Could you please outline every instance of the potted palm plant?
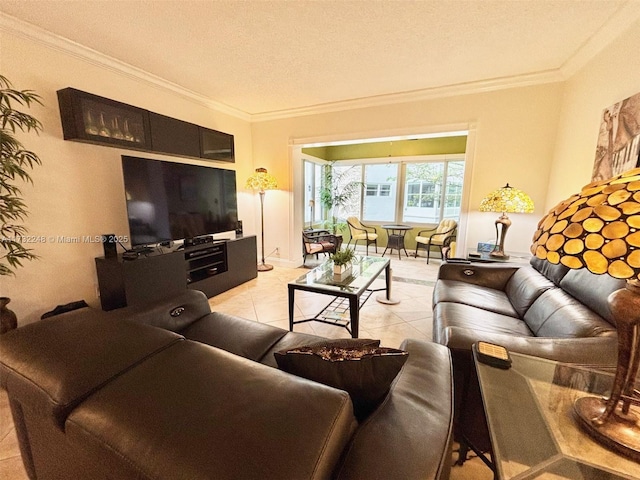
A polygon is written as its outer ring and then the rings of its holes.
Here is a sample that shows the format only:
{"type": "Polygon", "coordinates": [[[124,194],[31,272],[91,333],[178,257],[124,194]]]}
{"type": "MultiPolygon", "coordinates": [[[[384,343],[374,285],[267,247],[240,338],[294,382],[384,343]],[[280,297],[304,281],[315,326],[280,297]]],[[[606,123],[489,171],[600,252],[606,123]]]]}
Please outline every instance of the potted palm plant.
{"type": "MultiPolygon", "coordinates": [[[[15,90],[7,78],[0,74],[0,254],[0,276],[15,274],[15,269],[21,266],[23,261],[38,258],[33,252],[22,244],[22,238],[27,232],[26,227],[22,224],[28,213],[19,184],[24,182],[33,183],[29,171],[42,163],[38,156],[25,148],[15,135],[17,131],[39,133],[42,129],[42,123],[34,117],[13,107],[17,105],[30,107],[32,103],[42,104],[38,95],[30,90],[15,90]]],[[[18,326],[15,314],[5,307],[11,300],[0,293],[0,334],[18,326]]]]}

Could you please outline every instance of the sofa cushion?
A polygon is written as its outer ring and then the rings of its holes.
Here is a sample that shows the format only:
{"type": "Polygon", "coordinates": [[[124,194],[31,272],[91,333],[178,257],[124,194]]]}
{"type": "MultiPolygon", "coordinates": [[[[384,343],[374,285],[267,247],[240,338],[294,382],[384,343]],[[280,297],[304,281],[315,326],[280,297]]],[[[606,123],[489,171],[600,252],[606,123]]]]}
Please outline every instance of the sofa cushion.
{"type": "Polygon", "coordinates": [[[440,302],[434,308],[434,317],[433,338],[435,342],[445,344],[447,340],[443,337],[445,329],[449,327],[459,327],[486,333],[492,332],[493,333],[508,334],[522,336],[532,336],[533,334],[525,322],[518,318],[484,310],[479,308],[463,304],[444,302],[440,302]]]}
{"type": "Polygon", "coordinates": [[[574,337],[590,337],[608,335],[616,335],[616,331],[613,326],[587,307],[561,289],[556,288],[544,292],[534,303],[524,316],[524,320],[533,333],[539,337],[567,338],[574,337]]]}
{"type": "Polygon", "coordinates": [[[607,275],[597,275],[590,272],[586,269],[572,270],[565,275],[560,285],[565,291],[597,313],[611,324],[615,325],[615,320],[610,310],[608,302],[608,296],[615,291],[625,287],[626,281],[621,279],[617,279],[607,275]],[[596,296],[592,292],[598,292],[596,296]]]}
{"type": "Polygon", "coordinates": [[[285,351],[276,352],[275,357],[280,369],[289,373],[347,391],[349,393],[354,406],[354,412],[359,421],[363,421],[382,401],[388,393],[391,383],[407,360],[407,352],[396,349],[379,347],[379,340],[357,339],[327,340],[311,345],[285,351]]]}
{"type": "Polygon", "coordinates": [[[522,318],[527,310],[540,295],[545,291],[554,287],[554,283],[530,266],[524,266],[515,272],[506,284],[505,294],[520,318],[522,318]]]}
{"type": "Polygon", "coordinates": [[[103,388],[78,407],[68,418],[66,429],[71,444],[90,453],[95,459],[112,467],[113,478],[130,479],[186,478],[196,480],[219,478],[240,479],[329,478],[357,425],[347,393],[327,386],[309,381],[196,342],[184,341],[163,351],[103,388]]]}
{"type": "Polygon", "coordinates": [[[511,303],[507,295],[504,291],[482,286],[455,280],[438,280],[434,288],[433,295],[433,303],[434,305],[444,302],[458,303],[476,307],[483,310],[518,318],[518,313],[511,303]]]}
{"type": "Polygon", "coordinates": [[[259,361],[273,345],[285,335],[286,331],[273,326],[234,316],[217,312],[213,312],[192,323],[186,328],[180,332],[185,338],[213,346],[255,361],[259,361]]]}

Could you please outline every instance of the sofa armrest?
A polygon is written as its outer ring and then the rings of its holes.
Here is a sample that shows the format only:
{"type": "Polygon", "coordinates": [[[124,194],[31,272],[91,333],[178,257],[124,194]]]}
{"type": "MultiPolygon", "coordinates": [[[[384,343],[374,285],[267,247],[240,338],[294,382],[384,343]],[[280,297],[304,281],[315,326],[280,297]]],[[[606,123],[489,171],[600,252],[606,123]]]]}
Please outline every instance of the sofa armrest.
{"type": "Polygon", "coordinates": [[[521,266],[511,264],[507,265],[501,264],[475,264],[445,263],[441,265],[438,274],[438,279],[460,281],[486,287],[504,291],[507,283],[511,277],[521,266]]]}
{"type": "Polygon", "coordinates": [[[443,343],[449,347],[454,355],[462,353],[471,356],[471,345],[479,341],[483,341],[504,346],[509,351],[567,363],[614,365],[617,361],[617,338],[613,337],[564,338],[530,337],[516,336],[508,334],[500,334],[456,327],[447,327],[443,334],[443,343]]]}
{"type": "Polygon", "coordinates": [[[453,384],[450,351],[443,346],[430,342],[408,339],[401,344],[400,348],[410,353],[408,359],[393,383],[385,400],[357,430],[344,456],[342,464],[333,477],[340,480],[387,478],[410,480],[432,479],[437,480],[449,478],[450,467],[453,412],[453,384]]]}

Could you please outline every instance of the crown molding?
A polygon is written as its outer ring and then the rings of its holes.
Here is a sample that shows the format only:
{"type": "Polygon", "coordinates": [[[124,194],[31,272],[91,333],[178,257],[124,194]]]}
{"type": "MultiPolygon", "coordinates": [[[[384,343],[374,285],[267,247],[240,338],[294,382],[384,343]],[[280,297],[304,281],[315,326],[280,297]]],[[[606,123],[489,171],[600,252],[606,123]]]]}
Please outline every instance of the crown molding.
{"type": "Polygon", "coordinates": [[[247,121],[251,121],[251,116],[247,113],[197,93],[126,63],[82,45],[6,14],[0,11],[0,31],[5,31],[11,34],[37,42],[53,49],[58,50],[92,64],[111,71],[163,89],[182,96],[213,110],[247,121]]]}
{"type": "Polygon", "coordinates": [[[471,82],[419,90],[375,96],[290,109],[251,115],[251,122],[257,122],[268,121],[308,115],[312,115],[394,104],[421,101],[453,96],[482,93],[512,88],[559,82],[566,80],[561,71],[557,69],[536,73],[471,82]]]}
{"type": "Polygon", "coordinates": [[[523,87],[549,83],[563,82],[575,74],[625,30],[640,18],[640,2],[629,0],[605,21],[599,31],[583,44],[570,59],[557,69],[516,76],[504,77],[411,91],[360,98],[268,112],[251,114],[205,96],[87,47],[1,12],[0,13],[0,30],[40,43],[50,48],[58,50],[92,64],[179,95],[213,110],[249,122],[260,122],[388,105],[429,100],[446,97],[483,93],[505,89],[523,87]]]}
{"type": "Polygon", "coordinates": [[[606,20],[597,32],[593,35],[582,45],[578,49],[560,68],[562,75],[567,79],[574,75],[614,41],[618,37],[640,19],[640,3],[636,0],[628,0],[606,20]]]}

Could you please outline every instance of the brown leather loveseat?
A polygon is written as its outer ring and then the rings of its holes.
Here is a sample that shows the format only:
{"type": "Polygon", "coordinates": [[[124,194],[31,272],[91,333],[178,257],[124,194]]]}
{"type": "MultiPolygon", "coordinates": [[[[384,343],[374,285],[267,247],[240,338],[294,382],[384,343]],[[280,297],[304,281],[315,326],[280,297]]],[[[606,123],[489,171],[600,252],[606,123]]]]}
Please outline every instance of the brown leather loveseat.
{"type": "Polygon", "coordinates": [[[357,423],[347,392],[277,370],[273,352],[315,342],[318,338],[211,311],[205,295],[193,290],[147,308],[127,308],[106,313],[86,308],[21,327],[0,338],[0,385],[7,390],[25,467],[31,479],[119,479],[283,479],[360,478],[445,479],[449,476],[452,420],[452,376],[449,350],[440,345],[407,339],[401,347],[410,353],[383,403],[362,423],[357,423]]]}
{"type": "Polygon", "coordinates": [[[595,275],[585,270],[571,270],[561,265],[554,265],[533,257],[529,264],[446,263],[441,266],[433,294],[433,340],[450,348],[454,367],[455,415],[455,437],[464,444],[469,442],[479,450],[487,451],[490,447],[479,389],[471,352],[473,343],[483,341],[503,345],[510,351],[571,363],[590,364],[615,364],[617,357],[617,330],[606,300],[609,294],[625,286],[625,282],[606,275],[595,275]]]}

